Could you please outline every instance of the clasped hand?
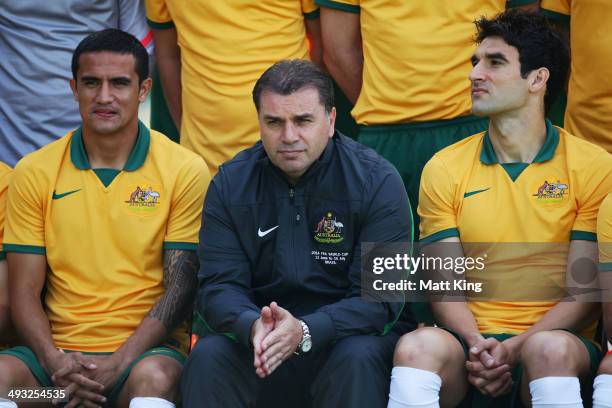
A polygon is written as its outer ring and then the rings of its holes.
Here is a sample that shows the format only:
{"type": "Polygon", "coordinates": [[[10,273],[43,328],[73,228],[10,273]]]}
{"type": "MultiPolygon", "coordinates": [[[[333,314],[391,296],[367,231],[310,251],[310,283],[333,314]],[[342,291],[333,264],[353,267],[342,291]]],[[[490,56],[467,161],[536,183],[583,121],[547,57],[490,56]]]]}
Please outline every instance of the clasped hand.
{"type": "Polygon", "coordinates": [[[483,394],[495,397],[508,393],[512,388],[513,383],[511,373],[512,368],[516,360],[516,356],[514,350],[505,341],[501,342],[494,338],[481,338],[472,345],[469,351],[468,361],[466,361],[466,367],[468,371],[468,381],[474,386],[483,394]]]}
{"type": "Polygon", "coordinates": [[[275,301],[269,305],[262,308],[260,317],[254,323],[251,330],[251,339],[254,351],[254,366],[257,374],[260,378],[264,378],[272,374],[277,367],[293,355],[299,344],[303,336],[303,332],[300,322],[290,312],[279,306],[275,301]]]}
{"type": "MultiPolygon", "coordinates": [[[[70,400],[64,407],[73,408],[80,405],[89,408],[101,407],[106,402],[106,398],[103,394],[116,380],[121,372],[119,365],[112,356],[86,356],[79,352],[68,353],[59,352],[46,361],[47,371],[52,373],[51,380],[58,386],[65,387],[70,400]]],[[[59,401],[53,401],[54,405],[59,401]]]]}

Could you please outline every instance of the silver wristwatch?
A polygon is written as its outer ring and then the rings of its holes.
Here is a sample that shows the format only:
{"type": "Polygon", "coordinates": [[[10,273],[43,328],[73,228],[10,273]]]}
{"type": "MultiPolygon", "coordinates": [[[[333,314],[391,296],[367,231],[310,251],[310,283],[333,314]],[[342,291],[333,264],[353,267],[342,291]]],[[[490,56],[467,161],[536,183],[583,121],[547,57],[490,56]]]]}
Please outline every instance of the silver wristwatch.
{"type": "Polygon", "coordinates": [[[300,320],[299,321],[303,331],[303,335],[302,339],[298,345],[296,352],[298,354],[302,354],[307,353],[311,350],[312,346],[312,341],[309,329],[307,325],[304,321],[300,320]]]}

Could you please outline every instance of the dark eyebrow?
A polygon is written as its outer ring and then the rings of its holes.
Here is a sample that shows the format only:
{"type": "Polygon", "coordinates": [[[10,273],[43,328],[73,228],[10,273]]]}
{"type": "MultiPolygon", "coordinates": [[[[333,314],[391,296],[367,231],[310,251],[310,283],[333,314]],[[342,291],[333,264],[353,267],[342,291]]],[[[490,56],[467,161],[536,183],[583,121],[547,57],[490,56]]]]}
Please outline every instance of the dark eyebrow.
{"type": "Polygon", "coordinates": [[[266,120],[275,120],[280,121],[283,120],[279,117],[267,114],[266,114],[262,117],[266,120]]]}
{"type": "Polygon", "coordinates": [[[508,62],[508,60],[504,54],[500,52],[496,52],[498,53],[487,53],[485,54],[486,58],[491,59],[501,60],[505,62],[508,62]]]}
{"type": "Polygon", "coordinates": [[[94,76],[82,76],[80,79],[83,81],[99,80],[99,78],[94,76]]]}
{"type": "Polygon", "coordinates": [[[130,83],[131,82],[131,78],[122,76],[118,76],[120,77],[115,77],[111,78],[111,81],[115,81],[126,82],[130,83]]]}
{"type": "Polygon", "coordinates": [[[296,115],[294,116],[294,120],[301,121],[301,120],[312,119],[313,117],[313,115],[308,113],[306,114],[296,115]]]}

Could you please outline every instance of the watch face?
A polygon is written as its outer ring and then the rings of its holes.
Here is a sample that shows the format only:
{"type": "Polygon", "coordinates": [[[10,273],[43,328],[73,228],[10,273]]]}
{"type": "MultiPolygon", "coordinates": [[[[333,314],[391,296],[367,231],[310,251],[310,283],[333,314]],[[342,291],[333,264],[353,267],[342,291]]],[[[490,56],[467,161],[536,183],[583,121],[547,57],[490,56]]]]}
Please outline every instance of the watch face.
{"type": "Polygon", "coordinates": [[[312,342],[310,338],[306,338],[308,339],[304,339],[302,346],[301,345],[302,352],[306,353],[307,352],[311,350],[312,346],[312,342]]]}

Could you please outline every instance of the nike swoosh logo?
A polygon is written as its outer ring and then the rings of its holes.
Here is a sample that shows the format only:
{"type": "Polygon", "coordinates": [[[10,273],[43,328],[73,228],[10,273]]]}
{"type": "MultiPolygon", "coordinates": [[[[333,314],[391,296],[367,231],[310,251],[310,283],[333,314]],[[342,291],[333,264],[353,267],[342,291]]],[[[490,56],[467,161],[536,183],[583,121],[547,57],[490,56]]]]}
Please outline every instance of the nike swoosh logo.
{"type": "Polygon", "coordinates": [[[464,194],[464,198],[470,197],[470,196],[478,194],[489,190],[490,188],[489,186],[489,188],[467,192],[464,194]]]}
{"type": "Polygon", "coordinates": [[[259,237],[263,237],[265,236],[280,226],[278,225],[276,226],[271,228],[265,231],[261,231],[261,228],[258,229],[258,235],[259,237]]]}
{"type": "Polygon", "coordinates": [[[59,194],[58,195],[55,190],[53,193],[52,198],[54,200],[60,199],[69,195],[77,192],[83,190],[81,189],[77,189],[75,190],[74,190],[59,194]]]}

